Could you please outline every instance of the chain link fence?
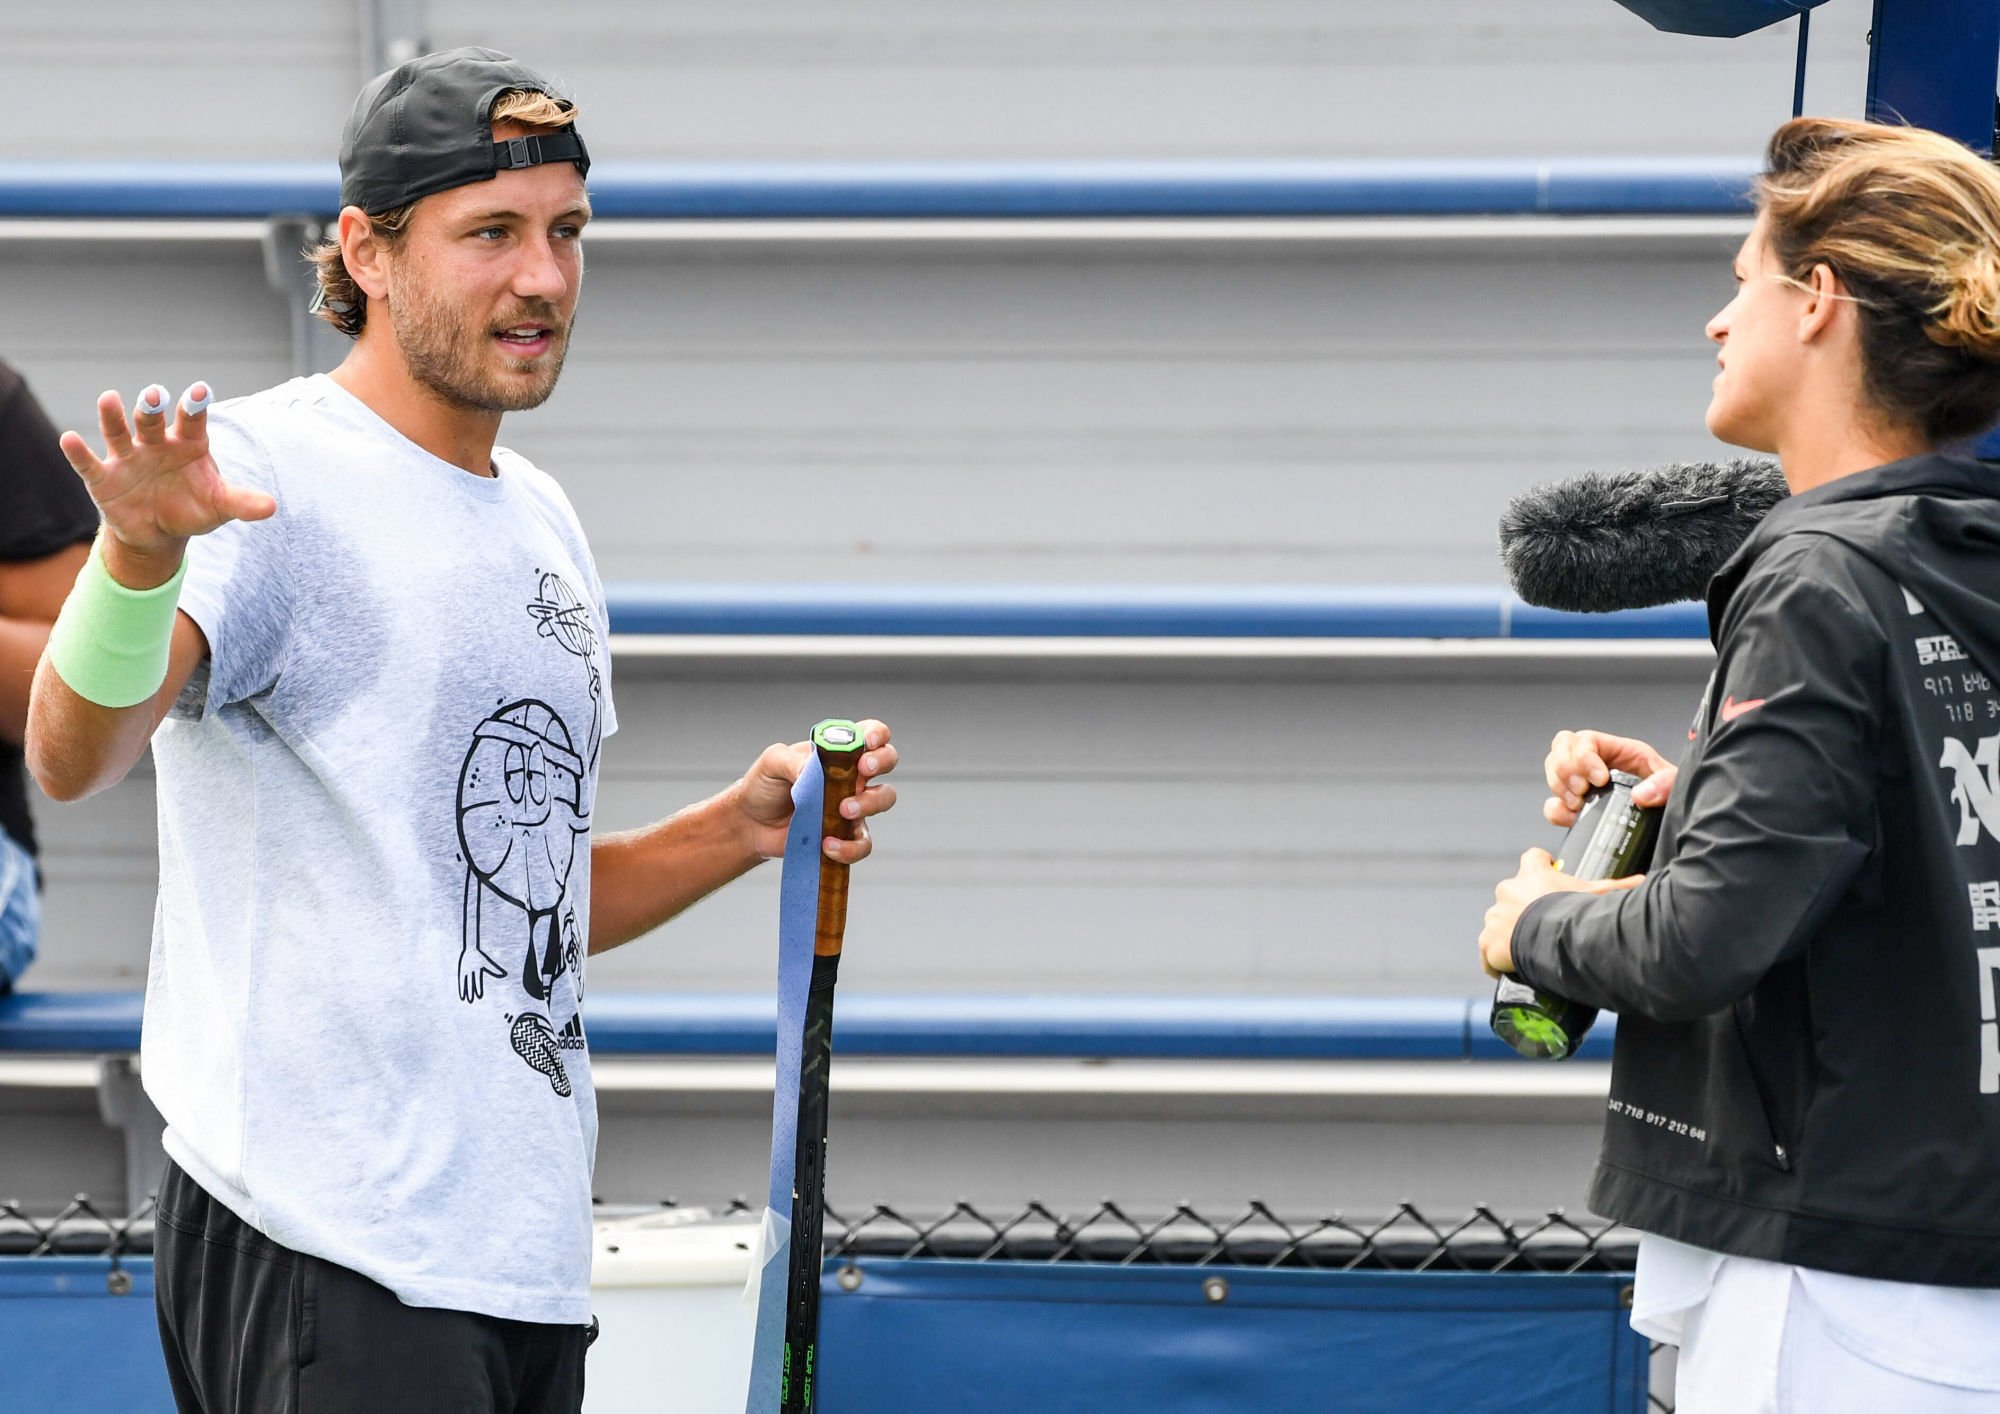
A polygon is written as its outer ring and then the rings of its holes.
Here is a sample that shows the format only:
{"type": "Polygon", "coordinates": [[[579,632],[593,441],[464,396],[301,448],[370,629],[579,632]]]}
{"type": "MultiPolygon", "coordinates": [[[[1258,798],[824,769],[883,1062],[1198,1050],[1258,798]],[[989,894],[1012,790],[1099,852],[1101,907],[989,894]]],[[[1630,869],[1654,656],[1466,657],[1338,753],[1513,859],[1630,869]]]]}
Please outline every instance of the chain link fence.
{"type": "MultiPolygon", "coordinates": [[[[961,1201],[939,1212],[883,1205],[844,1213],[828,1207],[823,1231],[826,1256],[985,1261],[1360,1271],[1572,1274],[1633,1272],[1639,1234],[1612,1222],[1578,1221],[1557,1210],[1531,1220],[1509,1219],[1482,1205],[1464,1216],[1441,1219],[1405,1202],[1385,1217],[1286,1218],[1259,1201],[1223,1215],[1180,1204],[1166,1214],[1138,1214],[1109,1199],[1084,1212],[1062,1213],[1036,1202],[996,1211],[961,1201]]],[[[118,1215],[80,1194],[61,1209],[37,1214],[14,1202],[0,1202],[0,1257],[95,1256],[112,1259],[115,1291],[118,1259],[152,1253],[152,1199],[130,1213],[118,1215]]],[[[1670,1352],[1655,1345],[1652,1412],[1672,1414],[1670,1352]]],[[[740,1197],[702,1210],[726,1216],[757,1211],[740,1197]]],[[[607,1217],[653,1209],[604,1208],[607,1217]]],[[[683,1207],[671,1199],[658,1207],[683,1207]]]]}
{"type": "Polygon", "coordinates": [[[79,1194],[60,1210],[38,1214],[17,1202],[0,1201],[0,1257],[91,1256],[117,1259],[152,1253],[154,1203],[150,1194],[132,1213],[119,1214],[94,1202],[88,1195],[79,1194]]]}
{"type": "Polygon", "coordinates": [[[1530,1222],[1511,1221],[1482,1206],[1463,1218],[1442,1222],[1405,1203],[1384,1219],[1351,1219],[1338,1214],[1314,1219],[1286,1219],[1259,1201],[1221,1218],[1182,1204],[1163,1216],[1138,1216],[1107,1200],[1087,1213],[1064,1215],[1036,1202],[998,1217],[962,1201],[941,1214],[914,1215],[884,1204],[858,1215],[827,1214],[828,1255],[1189,1266],[1219,1265],[1340,1271],[1581,1272],[1630,1272],[1634,1266],[1638,1234],[1609,1223],[1580,1224],[1558,1212],[1530,1222]]]}

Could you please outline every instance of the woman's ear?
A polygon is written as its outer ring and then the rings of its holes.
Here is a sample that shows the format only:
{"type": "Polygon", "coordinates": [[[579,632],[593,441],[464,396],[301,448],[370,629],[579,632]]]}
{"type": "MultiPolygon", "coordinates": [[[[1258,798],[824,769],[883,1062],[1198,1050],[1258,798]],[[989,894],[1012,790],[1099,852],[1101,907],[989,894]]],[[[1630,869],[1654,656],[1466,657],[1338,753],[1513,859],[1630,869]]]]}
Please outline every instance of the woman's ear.
{"type": "Polygon", "coordinates": [[[1814,266],[1799,287],[1806,298],[1800,314],[1799,337],[1801,342],[1810,343],[1822,337],[1833,328],[1844,306],[1852,303],[1837,273],[1825,262],[1814,266]]]}

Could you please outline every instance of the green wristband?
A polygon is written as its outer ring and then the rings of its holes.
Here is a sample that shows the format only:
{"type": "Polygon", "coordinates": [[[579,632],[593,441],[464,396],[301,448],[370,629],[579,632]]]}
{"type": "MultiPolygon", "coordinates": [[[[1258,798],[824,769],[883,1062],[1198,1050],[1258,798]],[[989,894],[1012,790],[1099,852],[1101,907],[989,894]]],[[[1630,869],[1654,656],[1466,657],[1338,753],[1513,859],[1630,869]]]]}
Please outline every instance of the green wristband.
{"type": "Polygon", "coordinates": [[[117,710],[149,701],[166,679],[171,638],[179,593],[186,574],[185,558],[171,579],[154,589],[134,590],[115,581],[103,563],[100,546],[95,544],[49,635],[48,652],[51,667],[76,694],[92,702],[117,710]]]}

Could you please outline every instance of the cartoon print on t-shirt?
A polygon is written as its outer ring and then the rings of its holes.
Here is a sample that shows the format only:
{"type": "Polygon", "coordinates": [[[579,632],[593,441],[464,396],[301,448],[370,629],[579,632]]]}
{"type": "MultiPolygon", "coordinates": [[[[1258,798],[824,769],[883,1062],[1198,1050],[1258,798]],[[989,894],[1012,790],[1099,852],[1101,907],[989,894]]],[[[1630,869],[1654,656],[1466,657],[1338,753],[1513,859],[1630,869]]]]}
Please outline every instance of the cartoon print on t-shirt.
{"type": "Polygon", "coordinates": [[[586,755],[580,754],[568,726],[553,706],[533,697],[505,703],[476,727],[460,773],[456,824],[466,866],[457,985],[461,1001],[478,1003],[490,982],[517,976],[525,1005],[507,1015],[510,1045],[528,1066],[547,1077],[557,1096],[573,1093],[559,1052],[581,1042],[582,944],[568,885],[579,841],[587,837],[591,815],[590,790],[601,740],[602,682],[595,655],[598,633],[586,607],[559,575],[538,573],[538,594],[527,610],[539,623],[540,633],[586,663],[593,716],[586,755]],[[571,1013],[559,1039],[553,1020],[557,980],[567,972],[572,981],[571,1013]],[[518,973],[506,964],[519,957],[518,973]]]}
{"type": "Polygon", "coordinates": [[[587,686],[592,705],[592,720],[585,755],[592,770],[586,781],[593,780],[601,741],[603,708],[601,675],[597,664],[597,631],[591,610],[558,574],[546,573],[541,575],[538,598],[527,606],[529,612],[538,622],[538,634],[552,639],[568,653],[583,660],[587,674],[587,686]]]}
{"type": "Polygon", "coordinates": [[[557,1039],[546,1018],[537,1013],[524,1012],[513,1020],[511,1035],[512,1047],[530,1067],[548,1076],[556,1094],[566,1098],[572,1095],[572,1088],[560,1056],[557,1039]]]}
{"type": "MultiPolygon", "coordinates": [[[[589,828],[582,800],[583,764],[560,717],[544,702],[526,699],[502,707],[478,726],[462,768],[458,807],[458,832],[467,863],[465,922],[459,969],[460,996],[469,1002],[480,999],[486,977],[502,978],[510,974],[483,946],[493,934],[484,920],[489,893],[525,915],[526,945],[520,977],[525,991],[536,1001],[547,1002],[550,984],[566,967],[559,917],[578,840],[589,828]]],[[[521,926],[510,911],[497,926],[503,930],[521,926]]]]}
{"type": "Polygon", "coordinates": [[[565,911],[563,930],[565,940],[564,953],[565,969],[574,982],[577,1000],[580,1005],[584,994],[584,973],[582,962],[584,951],[577,924],[573,906],[565,911]]]}

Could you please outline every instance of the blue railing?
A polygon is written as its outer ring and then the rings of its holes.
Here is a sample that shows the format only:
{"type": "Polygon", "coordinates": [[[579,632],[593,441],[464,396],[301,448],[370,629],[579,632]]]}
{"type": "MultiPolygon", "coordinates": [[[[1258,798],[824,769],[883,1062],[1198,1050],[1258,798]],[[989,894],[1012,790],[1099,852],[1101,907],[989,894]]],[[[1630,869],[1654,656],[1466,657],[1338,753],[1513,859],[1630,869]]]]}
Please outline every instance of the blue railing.
{"type": "MultiPolygon", "coordinates": [[[[1264,217],[1550,215],[1737,215],[1747,213],[1756,162],[1747,158],[1402,160],[734,163],[718,162],[607,162],[594,167],[590,183],[595,212],[602,217],[686,219],[1264,217]]],[[[338,174],[332,163],[173,163],[0,161],[0,216],[260,218],[281,211],[331,216],[338,209],[338,174]]]]}
{"type": "Polygon", "coordinates": [[[855,584],[731,584],[693,583],[615,584],[607,589],[613,631],[618,634],[1274,638],[1652,639],[1706,638],[1705,607],[1691,603],[1609,614],[1565,613],[1531,607],[1501,588],[1485,586],[1286,586],[855,584]]]}
{"type": "MultiPolygon", "coordinates": [[[[862,993],[839,998],[834,1041],[841,1054],[913,1058],[1092,1058],[1246,1060],[1487,1060],[1512,1055],[1486,1028],[1488,997],[1252,997],[875,995],[862,993]]],[[[770,1056],[775,1046],[775,1002],[770,995],[597,992],[586,1003],[585,1014],[593,1055],[770,1056]]],[[[27,992],[0,998],[0,1053],[128,1053],[138,1050],[142,1000],[137,993],[27,992]]],[[[1609,1057],[1611,1018],[1585,1042],[1584,1059],[1609,1057]]]]}

